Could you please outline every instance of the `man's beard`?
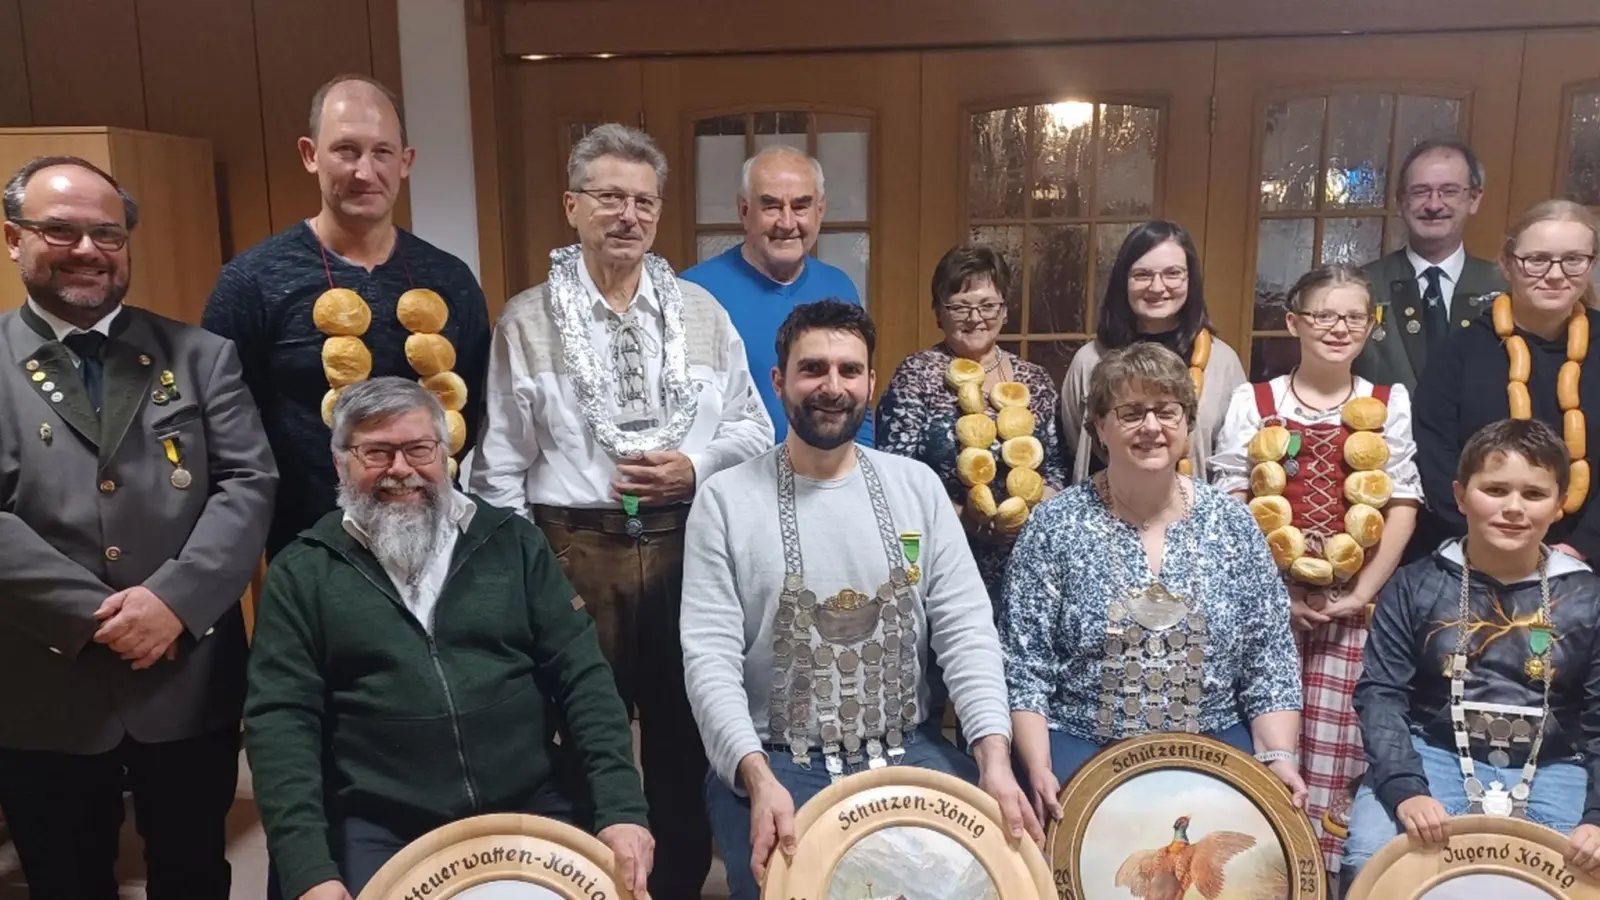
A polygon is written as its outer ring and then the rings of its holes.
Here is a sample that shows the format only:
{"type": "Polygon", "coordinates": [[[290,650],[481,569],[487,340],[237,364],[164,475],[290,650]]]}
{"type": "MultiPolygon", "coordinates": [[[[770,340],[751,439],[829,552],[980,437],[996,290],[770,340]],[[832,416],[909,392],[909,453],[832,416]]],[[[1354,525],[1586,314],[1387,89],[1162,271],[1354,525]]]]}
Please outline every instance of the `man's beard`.
{"type": "Polygon", "coordinates": [[[798,403],[791,402],[785,397],[784,406],[790,427],[805,444],[820,450],[831,450],[853,441],[866,415],[865,403],[854,403],[848,395],[843,395],[837,400],[823,400],[814,396],[798,403]],[[819,422],[819,412],[845,412],[840,427],[835,431],[819,422]]]}
{"type": "Polygon", "coordinates": [[[346,511],[366,535],[369,549],[386,569],[397,573],[408,582],[414,581],[426,568],[436,549],[444,512],[441,500],[442,488],[417,474],[405,479],[384,477],[375,482],[371,492],[363,492],[341,479],[338,494],[338,505],[346,511]],[[387,501],[376,493],[383,489],[404,489],[414,487],[422,490],[420,502],[387,501]]]}
{"type": "Polygon", "coordinates": [[[110,265],[109,270],[110,276],[107,286],[103,288],[64,287],[54,267],[44,264],[24,268],[21,276],[28,296],[54,314],[72,310],[100,310],[108,312],[122,302],[129,288],[132,262],[125,266],[110,265]]]}

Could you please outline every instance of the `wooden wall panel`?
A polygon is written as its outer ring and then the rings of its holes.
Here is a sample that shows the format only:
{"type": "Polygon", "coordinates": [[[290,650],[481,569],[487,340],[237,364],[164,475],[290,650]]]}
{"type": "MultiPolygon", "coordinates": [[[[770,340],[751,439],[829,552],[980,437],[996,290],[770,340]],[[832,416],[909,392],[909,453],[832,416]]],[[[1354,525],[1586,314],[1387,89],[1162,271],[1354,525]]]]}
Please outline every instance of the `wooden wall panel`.
{"type": "Polygon", "coordinates": [[[367,0],[257,0],[255,7],[256,47],[262,95],[262,127],[266,151],[266,171],[270,213],[273,232],[316,213],[320,205],[317,179],[303,169],[295,142],[308,131],[309,102],[317,87],[339,73],[372,73],[372,61],[367,0]]]}
{"type": "Polygon", "coordinates": [[[267,200],[266,163],[263,143],[260,86],[257,75],[253,16],[249,3],[208,0],[137,0],[148,126],[151,131],[206,138],[211,142],[216,161],[223,258],[228,258],[272,233],[267,200]],[[205,40],[194,40],[195,33],[204,33],[205,40]]]}
{"type": "Polygon", "coordinates": [[[1191,39],[1260,36],[1436,31],[1443,29],[1496,30],[1600,24],[1600,4],[1592,0],[1460,0],[1400,3],[1393,0],[1257,0],[1138,0],[873,0],[812,0],[804,5],[806,27],[784,27],[770,6],[745,0],[700,0],[691,4],[644,0],[507,0],[503,14],[507,53],[518,54],[683,54],[816,51],[844,49],[966,47],[1024,43],[1191,39]]]}
{"type": "Polygon", "coordinates": [[[20,6],[33,124],[42,125],[146,127],[135,0],[21,0],[20,6]]]}
{"type": "Polygon", "coordinates": [[[506,245],[507,237],[503,232],[502,191],[498,138],[503,133],[501,112],[507,92],[497,61],[499,41],[489,17],[482,8],[469,7],[466,29],[470,112],[472,128],[479,253],[479,279],[493,315],[497,317],[504,300],[510,296],[508,288],[506,245]]]}
{"type": "Polygon", "coordinates": [[[0,0],[0,127],[22,127],[31,124],[32,117],[28,75],[24,49],[24,38],[19,0],[0,0]]]}
{"type": "Polygon", "coordinates": [[[110,133],[111,170],[140,201],[143,226],[136,232],[134,285],[139,294],[130,291],[130,301],[191,324],[198,324],[222,260],[217,238],[219,227],[214,179],[201,175],[214,169],[212,148],[207,141],[161,134],[114,131],[110,133]]]}

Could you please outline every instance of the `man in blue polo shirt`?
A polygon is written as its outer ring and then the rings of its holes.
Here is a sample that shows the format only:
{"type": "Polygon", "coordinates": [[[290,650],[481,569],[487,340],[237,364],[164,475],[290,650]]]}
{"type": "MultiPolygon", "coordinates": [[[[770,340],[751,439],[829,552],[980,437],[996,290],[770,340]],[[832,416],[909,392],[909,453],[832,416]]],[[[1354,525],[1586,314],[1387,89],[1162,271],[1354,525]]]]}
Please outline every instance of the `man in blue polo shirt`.
{"type": "MultiPolygon", "coordinates": [[[[786,436],[788,418],[768,375],[778,363],[775,342],[779,327],[795,306],[830,297],[860,304],[859,291],[846,273],[810,255],[816,244],[826,208],[823,171],[816,160],[795,148],[779,145],[765,149],[744,162],[737,205],[746,235],[745,242],[683,272],[681,277],[704,287],[723,305],[744,342],[752,374],[781,443],[786,436]]],[[[870,413],[857,433],[856,442],[869,447],[874,444],[870,413]]]]}

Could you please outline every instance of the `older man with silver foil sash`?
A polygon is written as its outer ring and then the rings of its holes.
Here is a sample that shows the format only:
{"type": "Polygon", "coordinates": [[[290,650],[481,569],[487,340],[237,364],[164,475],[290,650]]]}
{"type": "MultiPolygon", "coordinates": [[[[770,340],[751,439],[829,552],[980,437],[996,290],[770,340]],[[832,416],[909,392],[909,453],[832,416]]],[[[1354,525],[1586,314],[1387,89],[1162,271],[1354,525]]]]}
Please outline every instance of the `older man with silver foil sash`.
{"type": "Polygon", "coordinates": [[[492,503],[525,512],[542,528],[591,613],[625,705],[639,707],[645,792],[660,847],[649,890],[659,900],[698,897],[710,863],[711,840],[700,792],[707,761],[684,691],[678,624],[685,520],[697,486],[713,473],[758,455],[773,444],[773,428],[749,373],[744,345],[724,310],[706,290],[677,278],[666,261],[649,253],[661,212],[667,162],[647,134],[615,124],[598,127],[577,143],[569,160],[565,212],[580,241],[553,252],[550,280],[510,299],[495,332],[486,395],[490,410],[471,476],[472,489],[492,503]]]}
{"type": "Polygon", "coordinates": [[[710,478],[691,513],[684,572],[682,630],[689,697],[715,770],[705,788],[713,832],[726,863],[733,900],[754,900],[773,848],[792,849],[794,811],[835,779],[892,763],[926,767],[974,780],[998,801],[1014,837],[1043,838],[1010,768],[1010,725],[1000,651],[988,596],[953,508],[933,471],[918,461],[852,445],[871,395],[873,324],[861,307],[835,299],[798,306],[778,331],[774,384],[790,422],[788,437],[776,450],[710,478]],[[940,717],[931,716],[927,661],[935,652],[977,764],[940,735],[940,717]]]}

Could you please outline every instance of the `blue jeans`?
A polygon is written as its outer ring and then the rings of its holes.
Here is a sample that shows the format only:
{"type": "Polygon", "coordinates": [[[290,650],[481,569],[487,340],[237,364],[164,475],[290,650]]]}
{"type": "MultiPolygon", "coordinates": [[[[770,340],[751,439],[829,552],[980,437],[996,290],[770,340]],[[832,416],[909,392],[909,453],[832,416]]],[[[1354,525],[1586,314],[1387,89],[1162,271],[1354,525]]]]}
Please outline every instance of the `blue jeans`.
{"type": "MultiPolygon", "coordinates": [[[[1063,786],[1092,757],[1110,745],[1098,743],[1061,732],[1051,731],[1049,735],[1052,772],[1063,786]]],[[[1247,727],[1241,723],[1219,732],[1206,735],[1231,745],[1248,754],[1254,754],[1253,740],[1247,727]]]]}
{"type": "MultiPolygon", "coordinates": [[[[1534,778],[1526,810],[1528,820],[1569,835],[1576,827],[1583,814],[1587,790],[1587,774],[1581,766],[1566,761],[1540,764],[1534,778]]],[[[1342,866],[1353,875],[1374,854],[1404,830],[1389,815],[1368,784],[1363,783],[1353,799],[1348,837],[1345,842],[1342,866]]],[[[1452,817],[1465,814],[1470,806],[1465,793],[1457,752],[1434,746],[1414,735],[1413,745],[1421,760],[1430,793],[1452,817]]],[[[1521,768],[1500,768],[1475,760],[1476,775],[1486,786],[1498,780],[1508,789],[1521,779],[1521,768]]]]}
{"type": "MultiPolygon", "coordinates": [[[[705,781],[705,798],[713,836],[725,864],[731,900],[758,900],[761,893],[752,873],[751,806],[749,796],[738,794],[713,771],[705,781]]],[[[901,764],[943,772],[975,784],[979,778],[975,760],[959,751],[939,733],[939,720],[930,718],[914,733],[908,736],[901,764]]],[[[820,752],[812,751],[810,769],[797,767],[788,751],[772,750],[768,757],[769,765],[778,781],[790,792],[796,811],[831,783],[820,752]]]]}

